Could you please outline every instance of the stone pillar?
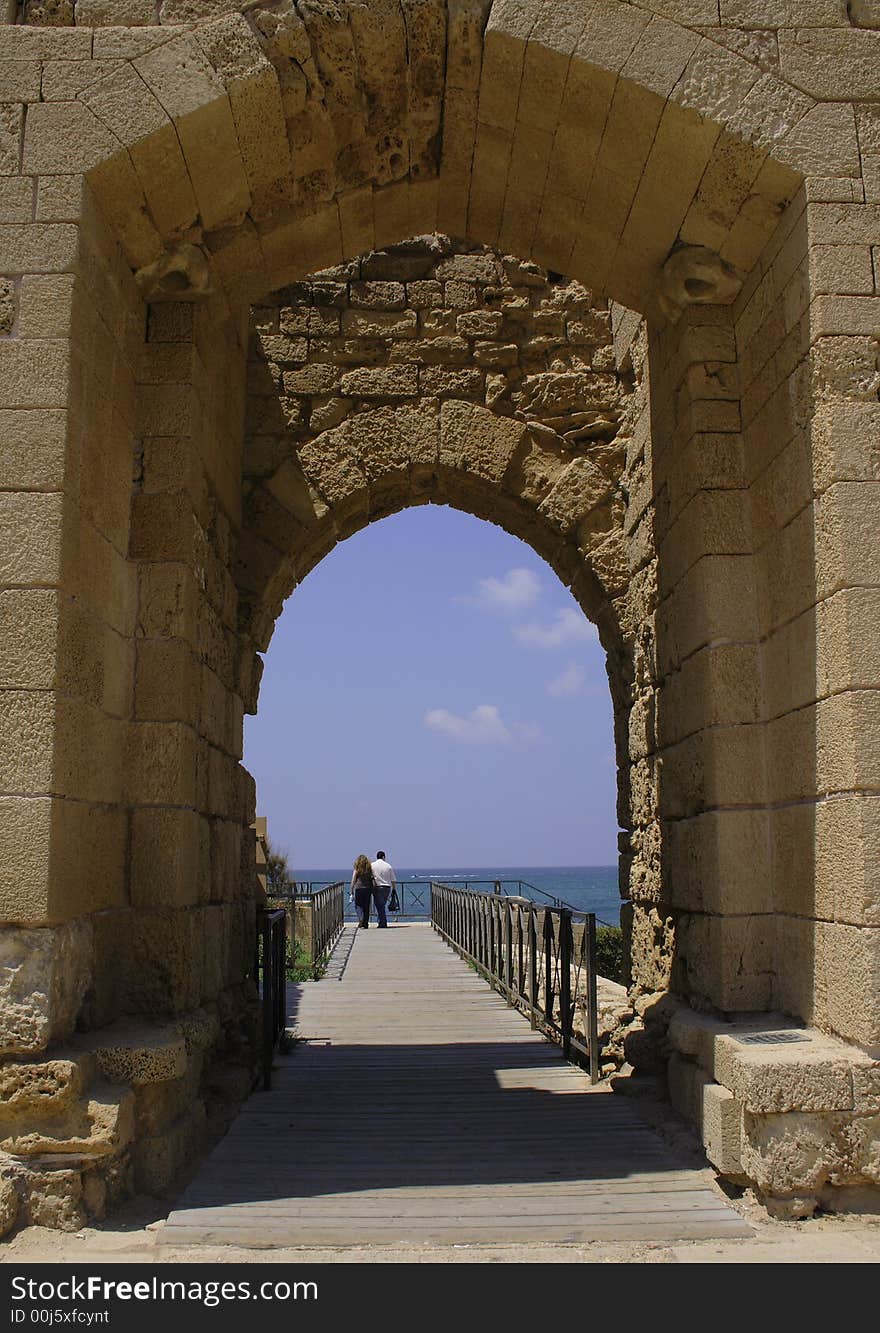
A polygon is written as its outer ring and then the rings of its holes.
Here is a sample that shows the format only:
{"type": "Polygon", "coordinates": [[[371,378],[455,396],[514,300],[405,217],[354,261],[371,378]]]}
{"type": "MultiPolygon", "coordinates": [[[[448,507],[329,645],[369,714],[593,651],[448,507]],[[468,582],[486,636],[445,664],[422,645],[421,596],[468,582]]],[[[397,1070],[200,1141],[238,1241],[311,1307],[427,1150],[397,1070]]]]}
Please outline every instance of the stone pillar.
{"type": "Polygon", "coordinates": [[[292,936],[301,946],[310,961],[314,961],[315,957],[313,907],[311,900],[301,900],[293,902],[292,909],[292,936]]]}

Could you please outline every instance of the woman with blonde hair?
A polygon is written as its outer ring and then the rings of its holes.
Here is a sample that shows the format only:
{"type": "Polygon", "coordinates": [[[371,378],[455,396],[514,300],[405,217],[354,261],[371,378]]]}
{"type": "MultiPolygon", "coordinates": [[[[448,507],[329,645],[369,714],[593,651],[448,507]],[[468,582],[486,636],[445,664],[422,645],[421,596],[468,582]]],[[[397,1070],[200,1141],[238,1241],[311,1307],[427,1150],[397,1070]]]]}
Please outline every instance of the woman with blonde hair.
{"type": "Polygon", "coordinates": [[[355,861],[351,882],[351,890],[353,895],[359,923],[359,928],[368,929],[371,898],[374,887],[374,882],[371,863],[365,855],[361,853],[355,861]]]}

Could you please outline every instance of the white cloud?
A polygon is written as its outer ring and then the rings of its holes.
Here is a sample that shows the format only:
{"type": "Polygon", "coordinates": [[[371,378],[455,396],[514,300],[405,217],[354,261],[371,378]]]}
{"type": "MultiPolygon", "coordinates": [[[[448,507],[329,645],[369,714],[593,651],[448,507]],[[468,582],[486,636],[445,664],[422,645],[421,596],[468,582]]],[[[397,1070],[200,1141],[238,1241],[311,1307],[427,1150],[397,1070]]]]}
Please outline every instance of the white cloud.
{"type": "Polygon", "coordinates": [[[467,605],[481,609],[514,612],[520,611],[535,604],[540,595],[541,583],[537,575],[527,568],[513,568],[500,578],[492,576],[479,580],[475,594],[457,599],[467,605]]]}
{"type": "Polygon", "coordinates": [[[522,642],[549,648],[557,647],[570,642],[579,642],[596,638],[596,629],[577,609],[569,607],[558,610],[549,624],[541,624],[535,621],[514,627],[514,635],[522,642]]]}
{"type": "Polygon", "coordinates": [[[494,705],[484,704],[478,706],[468,715],[455,714],[445,709],[433,709],[425,712],[424,721],[426,726],[463,743],[480,745],[509,744],[516,739],[527,742],[537,739],[541,730],[534,724],[513,723],[509,728],[501,718],[499,708],[494,705]]]}
{"type": "Polygon", "coordinates": [[[554,698],[563,698],[576,696],[584,692],[587,676],[585,669],[576,663],[569,663],[561,673],[547,683],[547,693],[554,698]]]}

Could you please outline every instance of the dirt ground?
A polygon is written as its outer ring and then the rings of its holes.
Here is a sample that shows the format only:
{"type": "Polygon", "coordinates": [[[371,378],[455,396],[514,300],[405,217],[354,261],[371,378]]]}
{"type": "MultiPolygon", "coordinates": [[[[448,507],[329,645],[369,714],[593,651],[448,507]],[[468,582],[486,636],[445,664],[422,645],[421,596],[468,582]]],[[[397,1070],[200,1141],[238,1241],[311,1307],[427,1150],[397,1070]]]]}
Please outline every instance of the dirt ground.
{"type": "Polygon", "coordinates": [[[17,1233],[0,1249],[0,1263],[15,1265],[38,1263],[240,1263],[265,1264],[352,1263],[492,1263],[880,1263],[880,1217],[828,1216],[800,1222],[780,1222],[769,1219],[765,1211],[746,1196],[734,1204],[754,1228],[754,1237],[738,1240],[665,1243],[593,1243],[582,1245],[363,1247],[351,1249],[309,1249],[245,1250],[232,1247],[169,1248],[162,1245],[163,1216],[168,1205],[141,1196],[116,1213],[111,1221],[70,1234],[30,1226],[17,1233]]]}

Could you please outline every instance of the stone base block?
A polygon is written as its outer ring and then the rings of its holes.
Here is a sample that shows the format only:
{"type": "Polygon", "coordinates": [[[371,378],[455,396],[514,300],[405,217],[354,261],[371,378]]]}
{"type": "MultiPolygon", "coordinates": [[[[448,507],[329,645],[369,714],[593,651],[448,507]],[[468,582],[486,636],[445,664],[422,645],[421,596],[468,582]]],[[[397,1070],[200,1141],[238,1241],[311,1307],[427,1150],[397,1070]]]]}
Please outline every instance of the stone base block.
{"type": "Polygon", "coordinates": [[[64,1038],[72,1032],[92,976],[92,930],[90,921],[80,920],[56,927],[30,928],[8,926],[0,930],[0,1055],[37,1054],[51,1041],[64,1038]]]}
{"type": "Polygon", "coordinates": [[[783,1015],[765,1014],[730,1020],[698,1013],[682,1007],[671,1018],[668,1034],[673,1051],[668,1068],[669,1096],[677,1110],[698,1129],[710,1161],[727,1178],[752,1185],[775,1214],[792,1218],[810,1215],[819,1200],[845,1190],[851,1198],[880,1198],[880,1063],[862,1051],[824,1033],[801,1026],[783,1015]]]}
{"type": "Polygon", "coordinates": [[[3,1175],[0,1179],[0,1237],[5,1236],[15,1226],[18,1216],[20,1204],[19,1195],[12,1180],[3,1175]]]}
{"type": "Polygon", "coordinates": [[[171,1187],[180,1171],[201,1149],[205,1140],[206,1118],[204,1104],[197,1100],[187,1111],[160,1134],[140,1139],[135,1146],[134,1156],[136,1189],[140,1192],[161,1196],[171,1187]]]}
{"type": "Polygon", "coordinates": [[[252,1029],[253,1007],[240,985],[220,994],[216,1006],[191,1011],[162,1023],[122,1021],[96,1032],[80,1034],[35,1061],[14,1060],[0,1066],[0,1237],[19,1221],[65,1230],[76,1230],[137,1190],[165,1193],[183,1167],[204,1150],[210,1127],[213,1136],[222,1132],[251,1087],[256,1034],[252,1029]]]}

